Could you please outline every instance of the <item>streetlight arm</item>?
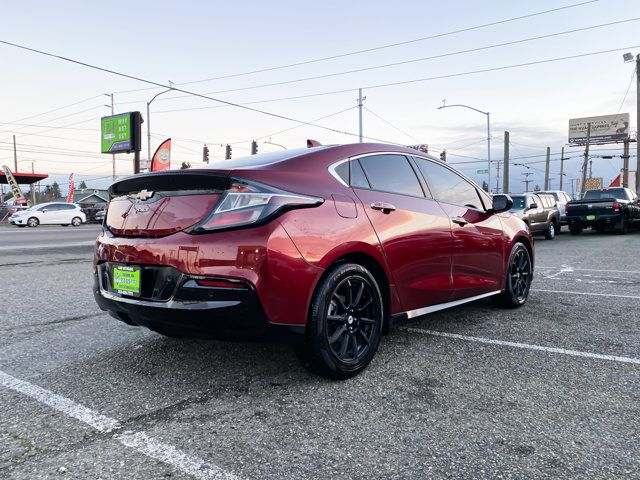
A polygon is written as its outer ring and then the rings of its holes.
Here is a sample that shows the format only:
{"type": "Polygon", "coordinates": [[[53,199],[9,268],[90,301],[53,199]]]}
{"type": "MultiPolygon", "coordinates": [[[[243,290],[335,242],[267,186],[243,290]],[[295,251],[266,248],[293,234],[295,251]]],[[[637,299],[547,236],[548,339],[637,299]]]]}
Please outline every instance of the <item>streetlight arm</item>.
{"type": "Polygon", "coordinates": [[[437,108],[440,109],[452,107],[461,107],[473,110],[477,112],[481,113],[485,115],[489,115],[489,112],[486,112],[467,105],[461,104],[455,104],[451,105],[442,105],[437,108]]]}

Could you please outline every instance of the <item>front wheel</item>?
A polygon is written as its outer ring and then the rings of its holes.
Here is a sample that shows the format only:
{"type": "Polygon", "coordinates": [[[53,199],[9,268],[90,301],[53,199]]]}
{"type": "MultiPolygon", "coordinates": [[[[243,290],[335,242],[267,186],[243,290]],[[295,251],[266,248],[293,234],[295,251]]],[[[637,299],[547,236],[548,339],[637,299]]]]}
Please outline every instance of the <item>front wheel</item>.
{"type": "Polygon", "coordinates": [[[545,238],[548,240],[552,240],[555,238],[556,234],[556,225],[554,221],[551,221],[545,231],[545,238]]]}
{"type": "Polygon", "coordinates": [[[495,302],[502,306],[509,308],[516,308],[525,304],[527,300],[533,276],[533,271],[530,253],[528,249],[521,242],[517,242],[512,249],[509,259],[505,290],[503,293],[493,297],[495,302]]]}
{"type": "Polygon", "coordinates": [[[629,231],[629,225],[627,217],[623,215],[620,222],[620,226],[617,228],[616,233],[623,235],[627,234],[629,231]]]}
{"type": "Polygon", "coordinates": [[[340,264],[331,269],[316,289],[311,303],[308,330],[304,344],[298,347],[296,351],[308,368],[325,377],[340,379],[352,377],[365,369],[375,355],[380,339],[384,315],[384,306],[380,289],[373,275],[365,268],[357,264],[340,264]]]}
{"type": "Polygon", "coordinates": [[[79,217],[74,217],[71,222],[71,225],[75,227],[77,227],[81,225],[82,221],[79,217]]]}
{"type": "Polygon", "coordinates": [[[37,227],[39,224],[39,220],[35,217],[30,217],[27,221],[27,225],[30,227],[37,227]]]}

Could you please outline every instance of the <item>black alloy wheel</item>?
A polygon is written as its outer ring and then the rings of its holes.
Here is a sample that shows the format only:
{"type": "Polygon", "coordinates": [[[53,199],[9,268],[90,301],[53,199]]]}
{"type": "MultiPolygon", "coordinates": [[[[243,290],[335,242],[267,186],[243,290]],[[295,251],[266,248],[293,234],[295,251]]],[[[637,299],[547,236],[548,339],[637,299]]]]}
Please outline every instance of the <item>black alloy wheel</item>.
{"type": "Polygon", "coordinates": [[[497,302],[503,306],[510,308],[516,308],[524,305],[528,297],[533,277],[533,268],[529,251],[522,243],[517,242],[512,249],[508,266],[505,290],[502,294],[494,297],[497,302]]]}
{"type": "Polygon", "coordinates": [[[297,350],[306,365],[319,374],[327,377],[342,379],[358,374],[368,365],[375,354],[380,340],[384,315],[384,309],[381,292],[373,275],[365,268],[356,264],[339,264],[328,272],[317,288],[311,304],[307,338],[304,344],[297,350]]]}

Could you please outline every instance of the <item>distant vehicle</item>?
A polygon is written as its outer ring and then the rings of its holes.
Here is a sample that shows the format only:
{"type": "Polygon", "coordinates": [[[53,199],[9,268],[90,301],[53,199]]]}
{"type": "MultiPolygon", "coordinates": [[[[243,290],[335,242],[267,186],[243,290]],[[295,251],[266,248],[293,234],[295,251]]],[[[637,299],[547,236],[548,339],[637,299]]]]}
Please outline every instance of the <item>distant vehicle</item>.
{"type": "Polygon", "coordinates": [[[33,206],[25,210],[18,211],[10,217],[9,222],[20,227],[36,227],[39,225],[52,224],[56,224],[65,226],[72,225],[76,227],[86,222],[86,216],[76,204],[57,202],[49,202],[33,206]]]}
{"type": "Polygon", "coordinates": [[[95,221],[99,223],[103,223],[106,212],[106,208],[102,210],[98,211],[94,216],[95,221]]]}
{"type": "Polygon", "coordinates": [[[580,234],[584,228],[591,228],[600,232],[608,229],[612,229],[621,234],[626,234],[632,225],[640,225],[640,200],[634,191],[628,188],[617,187],[586,191],[584,199],[569,202],[566,206],[566,215],[571,234],[576,235],[580,234]]]}
{"type": "Polygon", "coordinates": [[[522,219],[529,227],[532,234],[544,234],[546,239],[553,240],[560,231],[560,213],[554,196],[549,194],[535,193],[512,194],[513,205],[510,211],[513,215],[522,219]]]}
{"type": "Polygon", "coordinates": [[[560,225],[567,225],[565,208],[566,204],[572,200],[571,196],[567,193],[563,191],[542,191],[541,194],[547,194],[552,195],[555,199],[559,210],[560,216],[560,225]]]}

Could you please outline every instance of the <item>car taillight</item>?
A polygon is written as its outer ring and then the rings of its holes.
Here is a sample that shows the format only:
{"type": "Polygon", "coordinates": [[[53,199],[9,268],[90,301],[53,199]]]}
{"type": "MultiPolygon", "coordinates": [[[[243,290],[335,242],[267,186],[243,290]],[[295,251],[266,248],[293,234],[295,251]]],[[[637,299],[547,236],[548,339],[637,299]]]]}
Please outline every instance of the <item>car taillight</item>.
{"type": "Polygon", "coordinates": [[[618,201],[614,201],[613,207],[615,211],[618,211],[620,209],[620,205],[618,201]]]}
{"type": "Polygon", "coordinates": [[[324,200],[320,198],[292,193],[257,183],[240,180],[233,180],[230,186],[223,194],[221,199],[209,216],[190,230],[195,233],[246,226],[265,222],[285,211],[295,208],[313,207],[322,204],[324,200]]]}
{"type": "Polygon", "coordinates": [[[564,213],[567,214],[568,212],[569,207],[568,204],[565,204],[564,207],[564,213]]]}

